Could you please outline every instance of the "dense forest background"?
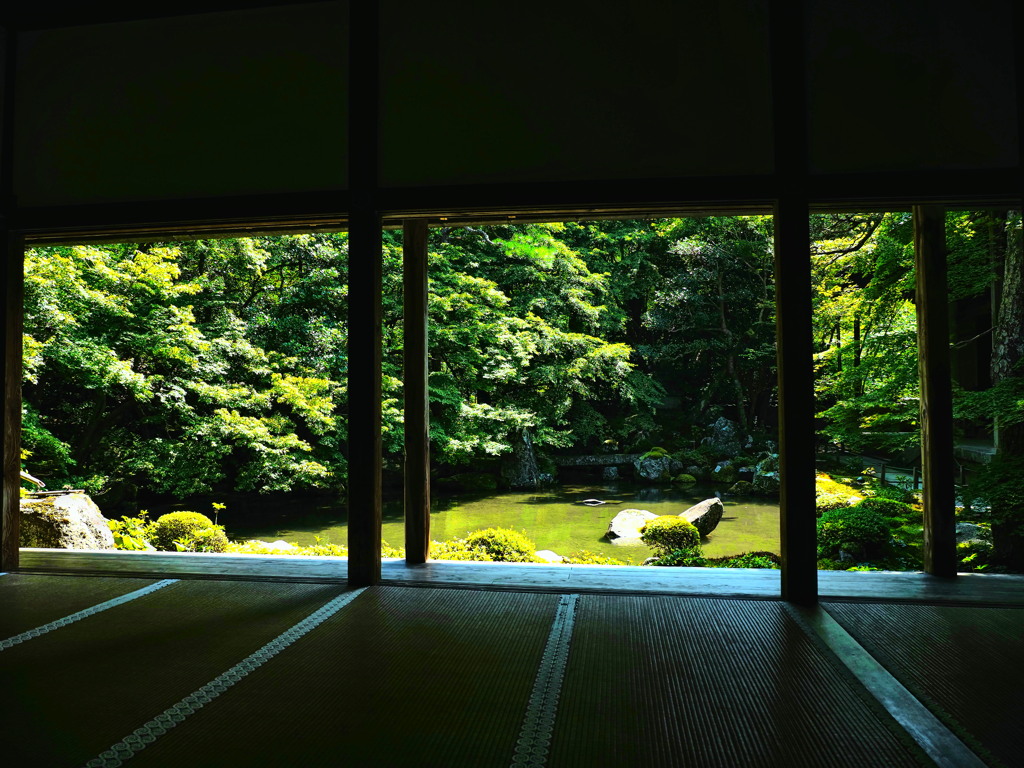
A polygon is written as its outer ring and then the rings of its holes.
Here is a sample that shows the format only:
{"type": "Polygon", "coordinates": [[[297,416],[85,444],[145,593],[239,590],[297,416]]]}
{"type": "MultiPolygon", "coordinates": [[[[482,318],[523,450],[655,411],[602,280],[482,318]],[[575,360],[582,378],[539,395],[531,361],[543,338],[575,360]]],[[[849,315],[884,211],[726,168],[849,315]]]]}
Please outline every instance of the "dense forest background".
{"type": "MultiPolygon", "coordinates": [[[[347,476],[347,236],[321,233],[159,243],[32,248],[26,255],[23,444],[29,455],[25,466],[53,487],[82,487],[111,504],[154,495],[314,490],[344,493],[347,476]]],[[[541,455],[698,448],[709,424],[722,415],[761,442],[774,438],[775,321],[771,217],[694,218],[441,228],[430,230],[430,363],[432,452],[439,475],[493,467],[525,440],[541,455]]],[[[856,452],[911,456],[917,445],[917,374],[912,227],[909,213],[819,215],[812,218],[816,356],[821,441],[856,452]]],[[[1002,478],[1019,469],[1024,402],[1021,341],[1020,216],[1006,211],[948,213],[947,228],[959,423],[968,434],[985,436],[1000,430],[1002,478]]],[[[401,234],[385,232],[384,363],[384,444],[389,472],[401,466],[401,234]]],[[[1022,509],[1019,474],[1016,495],[1001,504],[1022,509]]]]}

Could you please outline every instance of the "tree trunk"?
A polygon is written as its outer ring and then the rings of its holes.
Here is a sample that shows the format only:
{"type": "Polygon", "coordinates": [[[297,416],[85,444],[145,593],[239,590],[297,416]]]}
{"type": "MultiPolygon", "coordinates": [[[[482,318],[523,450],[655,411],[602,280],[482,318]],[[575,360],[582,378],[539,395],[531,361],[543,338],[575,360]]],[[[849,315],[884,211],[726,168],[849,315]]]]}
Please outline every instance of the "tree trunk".
{"type": "Polygon", "coordinates": [[[539,471],[529,432],[524,430],[513,436],[512,443],[513,450],[511,454],[504,457],[502,475],[508,486],[513,489],[536,489],[539,485],[539,471]]]}
{"type": "MultiPolygon", "coordinates": [[[[991,372],[993,387],[1004,379],[1024,377],[1024,371],[1020,367],[1024,358],[1024,248],[1021,237],[1021,216],[1019,212],[1012,212],[1007,215],[1006,230],[1007,234],[1001,294],[997,321],[993,333],[993,347],[991,363],[991,372]]],[[[1024,525],[1020,522],[1002,522],[993,525],[993,535],[997,558],[1013,566],[1024,566],[1024,525]]],[[[1024,455],[1024,424],[1002,426],[995,422],[996,436],[996,460],[1011,459],[1024,455]]],[[[1017,517],[1024,516],[1024,510],[1014,510],[1017,517]]]]}

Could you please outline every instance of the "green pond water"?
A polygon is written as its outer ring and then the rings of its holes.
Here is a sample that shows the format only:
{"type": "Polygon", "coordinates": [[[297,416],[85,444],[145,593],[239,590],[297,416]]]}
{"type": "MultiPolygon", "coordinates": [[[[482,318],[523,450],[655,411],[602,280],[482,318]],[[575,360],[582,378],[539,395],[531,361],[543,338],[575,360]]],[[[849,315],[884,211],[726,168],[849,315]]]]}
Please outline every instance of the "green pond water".
{"type": "MultiPolygon", "coordinates": [[[[563,556],[584,549],[638,564],[653,553],[644,545],[618,546],[603,538],[610,521],[621,509],[642,508],[657,514],[679,514],[691,505],[716,494],[711,490],[686,490],[614,485],[577,485],[536,492],[512,492],[481,495],[443,495],[433,499],[431,517],[431,539],[438,541],[465,536],[470,531],[488,527],[505,527],[524,531],[540,550],[551,550],[563,556]],[[607,503],[591,507],[579,502],[593,497],[607,503]]],[[[702,544],[706,556],[715,557],[761,550],[779,552],[779,512],[777,502],[741,497],[722,499],[726,510],[720,524],[702,544]]],[[[274,518],[263,517],[259,524],[231,524],[229,511],[221,519],[232,539],[282,540],[301,545],[314,544],[317,538],[342,545],[347,542],[347,511],[341,506],[320,506],[313,509],[295,510],[282,509],[274,518]]],[[[401,500],[384,502],[382,539],[394,546],[404,546],[404,521],[401,500]]]]}

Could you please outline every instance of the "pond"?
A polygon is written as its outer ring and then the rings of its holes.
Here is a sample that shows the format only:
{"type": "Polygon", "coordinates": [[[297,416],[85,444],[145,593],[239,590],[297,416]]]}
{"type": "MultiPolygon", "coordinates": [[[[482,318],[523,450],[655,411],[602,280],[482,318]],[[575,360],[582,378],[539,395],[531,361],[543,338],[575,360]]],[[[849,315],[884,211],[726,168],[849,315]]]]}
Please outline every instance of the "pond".
{"type": "MultiPolygon", "coordinates": [[[[638,565],[652,553],[645,545],[617,546],[603,537],[611,520],[620,509],[639,508],[658,514],[678,514],[699,501],[715,495],[714,490],[638,487],[624,485],[568,485],[537,492],[512,492],[481,494],[439,495],[432,500],[431,539],[438,541],[465,536],[468,532],[487,527],[505,527],[523,531],[542,550],[548,549],[565,556],[583,549],[638,565]],[[586,506],[579,502],[592,497],[607,502],[599,506],[586,506]]],[[[725,513],[718,527],[702,544],[706,556],[715,557],[761,550],[780,552],[778,501],[745,497],[723,498],[725,513]]],[[[341,545],[347,542],[347,511],[341,506],[321,505],[304,511],[286,509],[248,524],[232,522],[230,510],[221,517],[231,539],[281,540],[300,545],[314,544],[317,538],[341,545]]],[[[385,501],[383,512],[383,539],[394,547],[404,545],[404,520],[401,500],[385,501]]]]}

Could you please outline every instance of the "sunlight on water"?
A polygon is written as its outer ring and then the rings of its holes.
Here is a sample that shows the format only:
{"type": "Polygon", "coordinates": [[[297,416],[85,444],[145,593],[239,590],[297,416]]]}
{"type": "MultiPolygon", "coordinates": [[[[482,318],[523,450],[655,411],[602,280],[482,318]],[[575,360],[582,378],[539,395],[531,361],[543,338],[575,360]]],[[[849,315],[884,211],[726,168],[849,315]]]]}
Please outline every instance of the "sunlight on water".
{"type": "MultiPolygon", "coordinates": [[[[465,536],[468,532],[487,527],[508,527],[523,531],[536,543],[538,550],[551,550],[563,556],[583,549],[638,564],[652,554],[646,546],[618,546],[603,538],[610,521],[621,509],[636,508],[659,514],[678,514],[699,501],[716,494],[711,490],[683,490],[619,485],[563,486],[539,492],[512,492],[483,495],[448,495],[435,498],[431,518],[431,538],[438,541],[465,536]],[[586,506],[579,502],[592,498],[607,502],[599,506],[586,506]]],[[[714,557],[764,550],[779,553],[779,515],[777,502],[758,499],[725,497],[725,514],[718,526],[703,543],[705,556],[714,557]]],[[[280,539],[305,546],[319,539],[342,544],[347,541],[347,514],[339,507],[320,507],[314,512],[300,515],[288,514],[276,525],[270,521],[259,527],[228,527],[231,538],[280,539]]],[[[384,503],[383,539],[393,546],[403,546],[404,524],[401,501],[384,503]]]]}

